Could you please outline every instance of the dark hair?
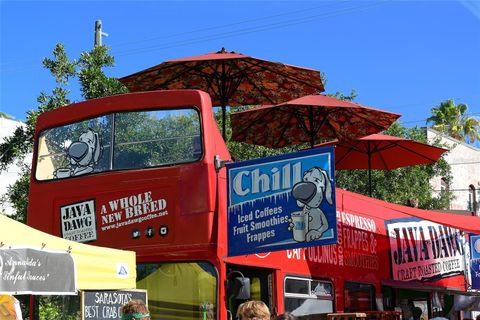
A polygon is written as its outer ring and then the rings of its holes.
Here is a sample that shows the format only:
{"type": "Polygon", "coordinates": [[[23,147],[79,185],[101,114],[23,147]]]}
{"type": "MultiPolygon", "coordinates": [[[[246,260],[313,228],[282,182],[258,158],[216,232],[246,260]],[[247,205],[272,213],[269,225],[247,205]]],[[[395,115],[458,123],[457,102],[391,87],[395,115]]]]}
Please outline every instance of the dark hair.
{"type": "Polygon", "coordinates": [[[298,318],[296,317],[290,313],[286,312],[287,313],[281,314],[276,316],[275,320],[295,320],[298,318]]]}
{"type": "Polygon", "coordinates": [[[422,309],[419,307],[414,307],[412,311],[413,318],[416,320],[420,319],[420,318],[422,314],[422,309]]]}
{"type": "Polygon", "coordinates": [[[150,319],[149,311],[148,308],[143,300],[137,299],[133,299],[128,302],[121,307],[122,320],[125,319],[130,319],[134,317],[129,318],[128,315],[141,314],[145,315],[144,316],[144,317],[139,319],[150,319]]]}

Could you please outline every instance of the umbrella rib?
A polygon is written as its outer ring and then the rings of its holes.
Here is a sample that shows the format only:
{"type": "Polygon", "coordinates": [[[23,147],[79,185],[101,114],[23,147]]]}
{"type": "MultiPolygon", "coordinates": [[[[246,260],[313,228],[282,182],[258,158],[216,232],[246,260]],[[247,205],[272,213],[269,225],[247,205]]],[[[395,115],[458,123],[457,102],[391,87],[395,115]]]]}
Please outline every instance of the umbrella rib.
{"type": "Polygon", "coordinates": [[[177,79],[182,75],[192,71],[192,70],[197,71],[202,75],[202,72],[197,67],[201,66],[207,62],[202,62],[198,64],[200,65],[195,65],[195,67],[190,67],[188,66],[184,63],[178,63],[170,65],[164,66],[163,68],[159,68],[155,70],[158,74],[165,70],[171,68],[173,68],[181,66],[183,69],[177,72],[168,79],[158,86],[162,86],[162,87],[166,86],[173,81],[177,79]]]}
{"type": "Polygon", "coordinates": [[[304,113],[297,110],[299,110],[294,104],[293,106],[294,110],[291,114],[296,117],[300,126],[306,134],[308,136],[310,136],[310,133],[305,120],[304,113]]]}
{"type": "Polygon", "coordinates": [[[327,120],[329,115],[327,114],[326,114],[321,121],[318,126],[314,127],[314,125],[312,122],[311,126],[312,130],[312,134],[314,137],[315,138],[320,131],[323,126],[326,125],[328,126],[335,132],[334,128],[331,125],[327,120]]]}
{"type": "MultiPolygon", "coordinates": [[[[377,124],[377,123],[371,120],[370,119],[369,117],[360,113],[354,115],[356,116],[363,120],[367,123],[368,123],[374,127],[384,127],[377,124]]],[[[350,116],[352,113],[346,110],[347,116],[350,116]]],[[[358,108],[360,108],[361,110],[362,107],[351,107],[355,109],[353,110],[358,110],[358,108]]],[[[384,113],[386,112],[381,112],[384,113]]]]}
{"type": "MultiPolygon", "coordinates": [[[[391,169],[384,157],[382,151],[389,149],[388,147],[384,148],[376,148],[374,149],[375,151],[372,155],[376,153],[379,155],[380,160],[385,168],[388,170],[392,170],[391,169]]],[[[379,147],[380,143],[377,143],[378,147],[379,147]]],[[[375,146],[375,143],[374,144],[375,146]]]]}
{"type": "Polygon", "coordinates": [[[236,65],[239,71],[239,72],[244,78],[247,81],[267,100],[271,103],[277,103],[280,101],[276,101],[272,100],[270,96],[264,93],[264,92],[257,84],[252,81],[250,77],[248,77],[248,72],[244,71],[247,69],[241,68],[238,64],[236,65]]]}
{"type": "MultiPolygon", "coordinates": [[[[159,85],[157,86],[166,88],[169,84],[179,78],[183,75],[192,72],[198,76],[204,78],[207,84],[207,88],[215,95],[217,99],[221,99],[221,91],[215,91],[212,85],[214,79],[218,78],[217,72],[216,72],[215,68],[212,68],[208,61],[201,61],[197,63],[192,67],[189,66],[184,63],[177,63],[172,65],[164,66],[166,67],[156,69],[157,73],[161,73],[162,71],[167,69],[181,66],[183,69],[177,72],[168,79],[159,85]],[[205,66],[209,68],[214,71],[214,76],[202,71],[201,68],[205,66]]],[[[220,90],[220,86],[218,86],[218,90],[220,90]]]]}
{"type": "Polygon", "coordinates": [[[241,70],[237,62],[233,60],[232,60],[230,64],[231,66],[229,69],[229,78],[231,79],[235,79],[235,81],[232,81],[232,84],[228,93],[229,98],[233,96],[237,90],[244,79],[248,79],[247,74],[243,73],[242,73],[238,76],[234,74],[234,68],[231,67],[234,66],[237,70],[241,70]]]}
{"type": "Polygon", "coordinates": [[[263,116],[264,112],[259,112],[255,119],[248,121],[248,125],[247,123],[239,132],[238,135],[243,135],[250,130],[251,127],[263,118],[263,116]]]}
{"type": "Polygon", "coordinates": [[[436,162],[438,160],[431,159],[431,158],[417,152],[411,149],[405,147],[397,143],[394,142],[392,143],[403,149],[408,151],[421,157],[432,162],[436,162]]]}
{"type": "MultiPolygon", "coordinates": [[[[288,128],[289,127],[285,125],[283,128],[278,140],[279,141],[281,140],[285,133],[288,128]]],[[[290,116],[287,122],[285,123],[290,123],[291,119],[297,115],[293,114],[295,113],[287,112],[290,116]]],[[[278,147],[279,142],[278,144],[277,142],[276,146],[278,147]]],[[[283,112],[285,112],[284,110],[283,112]]]]}
{"type": "MultiPolygon", "coordinates": [[[[272,72],[273,73],[278,74],[285,78],[287,78],[294,81],[315,89],[321,90],[322,89],[312,85],[311,82],[305,81],[291,75],[291,74],[279,71],[274,70],[270,68],[269,68],[263,64],[260,64],[263,62],[272,63],[274,62],[264,61],[255,61],[253,62],[249,62],[253,65],[257,66],[261,69],[272,72]]],[[[314,71],[319,73],[321,73],[318,71],[314,71]]],[[[318,91],[320,92],[324,91],[323,89],[322,91],[318,91]]],[[[321,83],[321,78],[320,81],[321,83]]]]}
{"type": "Polygon", "coordinates": [[[335,163],[338,165],[351,153],[354,151],[356,151],[360,153],[365,154],[363,151],[358,148],[357,149],[358,141],[357,139],[355,145],[354,143],[344,142],[344,143],[349,145],[347,152],[340,157],[336,159],[335,163]]]}

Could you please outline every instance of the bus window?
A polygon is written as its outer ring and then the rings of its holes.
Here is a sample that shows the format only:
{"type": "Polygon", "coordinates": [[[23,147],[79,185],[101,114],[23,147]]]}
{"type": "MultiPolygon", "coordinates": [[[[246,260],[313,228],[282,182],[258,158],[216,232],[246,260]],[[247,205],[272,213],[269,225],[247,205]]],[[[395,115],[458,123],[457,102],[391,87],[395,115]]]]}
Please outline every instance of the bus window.
{"type": "Polygon", "coordinates": [[[333,283],[326,281],[295,277],[286,277],[284,285],[285,307],[285,312],[289,312],[297,316],[313,314],[328,313],[333,312],[333,283]]]}
{"type": "Polygon", "coordinates": [[[111,143],[110,142],[112,122],[112,115],[106,115],[62,126],[44,130],[40,134],[38,140],[38,152],[35,176],[37,180],[48,180],[73,176],[94,172],[101,172],[109,169],[108,163],[111,143]]]}
{"type": "Polygon", "coordinates": [[[345,312],[349,312],[368,311],[375,310],[375,288],[373,285],[369,284],[350,282],[345,282],[344,292],[345,306],[345,312]]]}
{"type": "Polygon", "coordinates": [[[211,320],[216,319],[217,301],[217,274],[215,269],[211,264],[204,262],[187,262],[182,263],[144,263],[137,264],[137,289],[146,289],[148,292],[148,305],[152,319],[204,319],[211,320]]]}
{"type": "Polygon", "coordinates": [[[139,112],[130,112],[120,113],[116,116],[115,123],[115,138],[113,164],[115,169],[121,169],[144,168],[158,166],[190,162],[200,159],[195,149],[195,139],[200,136],[200,121],[198,112],[192,109],[185,109],[183,110],[163,110],[139,112]]]}
{"type": "Polygon", "coordinates": [[[106,171],[124,169],[136,169],[191,162],[199,160],[202,156],[200,115],[197,110],[190,108],[174,109],[115,113],[44,130],[40,133],[38,141],[38,155],[35,176],[37,180],[47,180],[65,178],[106,171]]]}

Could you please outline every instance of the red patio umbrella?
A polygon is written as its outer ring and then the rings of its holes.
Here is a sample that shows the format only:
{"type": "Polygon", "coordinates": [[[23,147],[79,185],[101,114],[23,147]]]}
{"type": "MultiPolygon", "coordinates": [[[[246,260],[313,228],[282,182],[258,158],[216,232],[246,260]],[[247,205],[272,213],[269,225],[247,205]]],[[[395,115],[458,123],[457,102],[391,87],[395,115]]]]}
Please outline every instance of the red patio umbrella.
{"type": "Polygon", "coordinates": [[[339,142],[340,141],[334,141],[318,145],[315,147],[330,146],[335,145],[335,167],[337,170],[354,169],[364,169],[368,170],[369,180],[369,188],[370,196],[372,195],[371,182],[371,170],[392,170],[398,168],[422,164],[432,164],[436,162],[447,149],[437,147],[404,138],[380,134],[373,134],[356,140],[339,142]]]}
{"type": "Polygon", "coordinates": [[[351,140],[384,130],[390,126],[400,115],[376,109],[370,108],[354,103],[323,95],[310,95],[272,106],[262,106],[231,114],[232,140],[274,148],[278,148],[308,142],[312,148],[316,141],[333,139],[346,140],[351,140]]]}
{"type": "Polygon", "coordinates": [[[155,66],[119,79],[131,92],[167,89],[200,89],[210,94],[213,105],[222,107],[223,133],[225,139],[225,116],[226,106],[235,106],[269,104],[275,104],[305,95],[324,91],[319,71],[255,58],[234,52],[227,52],[223,47],[220,51],[184,58],[167,61],[155,66]]]}

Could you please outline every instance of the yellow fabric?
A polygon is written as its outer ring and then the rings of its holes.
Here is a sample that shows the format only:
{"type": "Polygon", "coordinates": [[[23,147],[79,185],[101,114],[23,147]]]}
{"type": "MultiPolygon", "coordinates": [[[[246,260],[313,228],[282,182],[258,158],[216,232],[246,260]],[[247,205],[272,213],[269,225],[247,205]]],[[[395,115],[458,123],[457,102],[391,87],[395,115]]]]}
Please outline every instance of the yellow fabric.
{"type": "Polygon", "coordinates": [[[143,288],[148,290],[148,294],[149,300],[165,301],[171,303],[179,303],[199,305],[204,302],[214,303],[216,300],[216,278],[203,270],[195,263],[169,263],[163,265],[156,271],[137,283],[138,288],[143,288]]]}
{"type": "Polygon", "coordinates": [[[256,277],[251,279],[251,289],[250,287],[251,295],[251,299],[254,300],[261,300],[261,285],[260,278],[259,278],[256,277]]]}
{"type": "Polygon", "coordinates": [[[148,290],[149,310],[153,318],[171,319],[164,314],[182,314],[187,318],[199,318],[199,314],[201,306],[212,305],[216,304],[216,278],[208,273],[195,263],[165,263],[159,269],[138,282],[136,287],[148,290]],[[171,309],[179,306],[186,306],[185,309],[171,309]]]}
{"type": "Polygon", "coordinates": [[[17,318],[15,308],[15,302],[16,302],[14,297],[10,295],[0,295],[0,320],[16,320],[17,318]]]}
{"type": "Polygon", "coordinates": [[[90,290],[131,289],[136,287],[136,259],[135,252],[129,251],[106,248],[84,244],[68,240],[53,236],[30,227],[0,214],[0,244],[2,247],[42,249],[44,243],[44,250],[55,251],[70,251],[74,261],[76,270],[76,288],[79,290],[90,290]],[[128,276],[124,277],[118,275],[118,271],[121,266],[125,266],[128,270],[128,276]]]}

